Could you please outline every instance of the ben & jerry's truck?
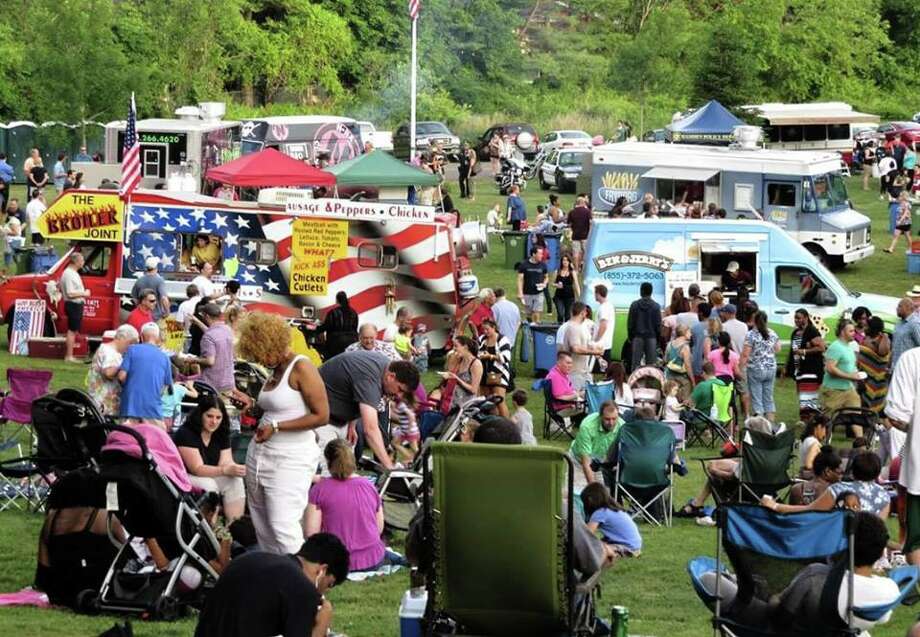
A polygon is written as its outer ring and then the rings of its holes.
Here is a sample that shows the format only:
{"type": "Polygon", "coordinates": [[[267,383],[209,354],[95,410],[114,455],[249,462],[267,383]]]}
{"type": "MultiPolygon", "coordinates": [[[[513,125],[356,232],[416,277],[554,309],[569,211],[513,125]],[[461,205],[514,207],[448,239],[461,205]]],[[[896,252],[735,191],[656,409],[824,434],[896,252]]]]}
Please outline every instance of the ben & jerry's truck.
{"type": "Polygon", "coordinates": [[[829,265],[836,266],[854,262],[873,255],[870,218],[852,209],[843,176],[840,155],[832,152],[769,150],[754,147],[748,144],[725,147],[637,142],[624,142],[595,147],[590,156],[591,169],[583,172],[591,175],[592,206],[598,211],[608,211],[623,197],[638,213],[644,196],[649,194],[658,200],[712,203],[725,209],[729,218],[762,218],[785,230],[810,252],[829,265]]]}
{"type": "Polygon", "coordinates": [[[275,312],[295,320],[319,319],[334,305],[336,292],[345,290],[362,323],[370,322],[382,329],[393,320],[397,306],[408,306],[415,322],[427,326],[433,348],[445,345],[461,300],[478,294],[476,280],[469,273],[469,259],[481,257],[487,249],[483,227],[476,221],[457,227],[454,215],[435,214],[434,208],[401,204],[306,198],[303,191],[292,191],[285,205],[250,202],[231,202],[201,195],[137,190],[124,202],[115,192],[82,190],[63,193],[40,218],[39,225],[45,238],[71,240],[71,248],[45,273],[14,276],[0,282],[0,309],[3,321],[11,324],[16,298],[41,299],[58,314],[54,326],[62,334],[65,327],[58,282],[73,250],[85,254],[82,278],[91,295],[84,310],[83,331],[92,338],[120,325],[130,292],[148,257],[156,257],[170,298],[175,304],[185,299],[187,286],[198,273],[201,253],[216,255],[214,279],[219,289],[232,278],[240,283],[240,297],[248,309],[275,312]],[[217,250],[195,251],[198,247],[217,246],[217,250]]]}
{"type": "Polygon", "coordinates": [[[721,285],[721,278],[730,262],[737,262],[741,270],[751,275],[753,284],[749,297],[768,315],[770,324],[787,347],[796,309],[805,308],[833,328],[840,316],[858,306],[864,306],[883,318],[890,329],[896,319],[897,298],[849,290],[817,259],[777,225],[759,220],[695,220],[674,218],[642,219],[595,219],[586,246],[583,301],[594,307],[593,290],[596,284],[605,284],[616,309],[614,353],[621,353],[627,337],[627,314],[630,304],[638,298],[642,282],[652,283],[654,299],[665,308],[675,287],[683,287],[685,293],[690,284],[699,283],[703,294],[721,285]]]}

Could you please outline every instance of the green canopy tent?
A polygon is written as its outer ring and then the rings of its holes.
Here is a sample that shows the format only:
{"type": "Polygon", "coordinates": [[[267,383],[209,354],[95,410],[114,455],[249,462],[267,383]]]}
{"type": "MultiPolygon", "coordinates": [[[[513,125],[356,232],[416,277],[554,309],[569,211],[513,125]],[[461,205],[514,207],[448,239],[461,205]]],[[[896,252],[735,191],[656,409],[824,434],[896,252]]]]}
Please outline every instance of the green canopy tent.
{"type": "Polygon", "coordinates": [[[373,186],[381,188],[393,188],[414,186],[421,187],[438,186],[439,181],[437,176],[404,163],[383,150],[374,150],[370,152],[324,169],[336,176],[336,186],[373,186]]]}

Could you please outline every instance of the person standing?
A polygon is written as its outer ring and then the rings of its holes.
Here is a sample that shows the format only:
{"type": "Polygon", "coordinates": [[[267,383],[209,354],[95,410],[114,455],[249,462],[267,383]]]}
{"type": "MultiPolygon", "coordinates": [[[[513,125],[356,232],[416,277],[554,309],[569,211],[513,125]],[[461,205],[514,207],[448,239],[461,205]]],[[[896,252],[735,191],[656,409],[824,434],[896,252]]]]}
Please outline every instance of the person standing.
{"type": "Polygon", "coordinates": [[[85,289],[79,272],[84,264],[84,255],[80,252],[73,252],[70,257],[70,263],[61,275],[60,284],[64,302],[65,315],[67,319],[67,327],[65,351],[65,362],[81,362],[73,356],[73,352],[77,335],[81,332],[85,300],[90,297],[90,291],[85,289]]]}
{"type": "Polygon", "coordinates": [[[560,265],[555,274],[553,285],[555,289],[553,300],[557,316],[557,321],[561,324],[571,319],[572,306],[576,298],[580,297],[581,293],[577,275],[571,259],[568,254],[563,254],[560,258],[560,265]]]}
{"type": "Polygon", "coordinates": [[[199,262],[199,270],[200,274],[193,279],[191,283],[197,287],[201,295],[210,299],[215,299],[217,292],[217,285],[211,280],[214,272],[214,267],[210,261],[199,262]]]}
{"type": "Polygon", "coordinates": [[[401,306],[397,311],[393,323],[386,327],[382,340],[388,343],[393,343],[399,333],[400,328],[404,325],[411,322],[411,319],[408,306],[401,306]]]}
{"type": "Polygon", "coordinates": [[[207,303],[201,310],[207,329],[204,333],[201,340],[201,356],[195,360],[202,368],[200,379],[221,393],[231,392],[235,390],[233,332],[224,320],[224,316],[219,306],[214,303],[207,303]]]}
{"type": "Polygon", "coordinates": [[[459,155],[458,170],[458,178],[460,193],[460,197],[474,200],[473,177],[476,173],[476,166],[478,162],[475,151],[470,147],[469,143],[464,142],[459,155]]]}
{"type": "Polygon", "coordinates": [[[86,383],[88,392],[106,416],[117,416],[119,412],[119,403],[121,387],[117,380],[117,376],[125,353],[130,346],[138,342],[139,334],[131,325],[123,324],[116,329],[113,340],[108,343],[101,343],[94,354],[90,368],[87,374],[86,383]]]}
{"type": "Polygon", "coordinates": [[[859,371],[866,373],[867,377],[860,389],[864,407],[877,414],[881,412],[884,406],[888,380],[890,372],[890,361],[891,343],[887,334],[884,330],[884,324],[881,318],[874,315],[869,321],[864,340],[860,345],[857,363],[859,371]]]}
{"type": "Polygon", "coordinates": [[[505,397],[512,384],[512,344],[499,333],[495,322],[491,318],[482,322],[482,332],[479,337],[478,350],[478,356],[483,365],[483,379],[480,393],[485,396],[498,396],[502,399],[497,408],[499,415],[506,418],[510,416],[505,397]]]}
{"type": "Polygon", "coordinates": [[[26,214],[28,221],[31,238],[33,245],[40,245],[44,243],[44,238],[40,232],[39,228],[38,221],[47,208],[42,189],[37,188],[31,190],[31,198],[26,207],[26,214]]]}
{"type": "Polygon", "coordinates": [[[863,152],[863,159],[862,166],[863,177],[862,182],[864,191],[869,191],[869,179],[875,170],[876,156],[875,142],[871,140],[866,145],[863,152]]]}
{"type": "Polygon", "coordinates": [[[37,162],[41,162],[41,157],[39,149],[35,148],[31,148],[29,156],[23,161],[23,175],[27,185],[26,198],[29,202],[32,198],[32,186],[30,176],[33,168],[37,162]]]}
{"type": "Polygon", "coordinates": [[[93,158],[87,153],[87,148],[85,145],[81,145],[77,154],[74,158],[74,162],[92,162],[93,158]]]}
{"type": "Polygon", "coordinates": [[[763,416],[772,422],[775,420],[774,386],[777,368],[776,355],[781,347],[777,334],[767,326],[767,314],[758,310],[754,316],[754,328],[747,332],[739,366],[744,371],[753,414],[763,416]]]}
{"type": "Polygon", "coordinates": [[[571,239],[574,262],[576,271],[582,271],[583,257],[585,250],[585,243],[589,235],[592,219],[592,214],[590,209],[587,205],[587,199],[580,195],[576,200],[576,206],[567,214],[567,222],[570,226],[572,235],[571,239]]]}
{"type": "Polygon", "coordinates": [[[131,291],[131,296],[136,304],[140,304],[141,294],[146,291],[151,290],[155,293],[157,302],[153,310],[153,320],[157,321],[170,313],[170,303],[166,288],[166,283],[162,276],[158,274],[158,268],[160,261],[157,257],[152,256],[145,259],[145,273],[136,280],[131,291]]]}
{"type": "Polygon", "coordinates": [[[156,293],[150,289],[146,289],[140,292],[136,307],[127,315],[126,323],[134,327],[140,333],[141,329],[148,323],[156,323],[154,317],[154,313],[157,303],[156,293]]]}
{"type": "Polygon", "coordinates": [[[0,153],[0,212],[6,212],[8,202],[11,195],[11,189],[14,178],[14,168],[7,163],[7,157],[5,153],[0,153]]]}
{"type": "Polygon", "coordinates": [[[541,315],[544,310],[544,296],[543,292],[548,283],[548,272],[546,264],[540,259],[540,248],[532,246],[528,260],[517,264],[517,296],[524,306],[525,312],[532,323],[538,323],[541,315]]]}
{"type": "Polygon", "coordinates": [[[893,330],[891,340],[891,368],[893,369],[902,355],[907,351],[916,347],[920,347],[920,322],[913,318],[915,317],[913,301],[909,298],[902,298],[895,310],[899,319],[893,330]]]}
{"type": "Polygon", "coordinates": [[[520,308],[515,304],[507,299],[504,288],[495,288],[494,292],[496,300],[491,309],[500,334],[511,343],[513,347],[517,339],[517,335],[521,322],[521,315],[520,308]]]}
{"type": "Polygon", "coordinates": [[[48,184],[49,178],[47,170],[43,164],[42,158],[40,156],[33,159],[33,164],[27,176],[27,182],[32,192],[42,189],[48,184]]]}
{"type": "Polygon", "coordinates": [[[350,345],[358,340],[358,314],[350,305],[347,293],[341,289],[336,295],[336,305],[326,313],[322,324],[315,330],[315,334],[326,333],[326,341],[324,354],[327,360],[343,352],[350,345]]]}
{"type": "Polygon", "coordinates": [[[640,286],[640,298],[631,304],[628,313],[627,336],[631,343],[631,360],[632,370],[639,368],[644,360],[645,365],[655,365],[657,361],[657,346],[661,331],[662,319],[660,305],[651,298],[653,290],[652,283],[645,281],[640,286]]]}
{"type": "Polygon", "coordinates": [[[500,168],[500,159],[502,146],[501,129],[496,129],[488,143],[488,151],[491,167],[491,172],[493,176],[498,175],[500,168]]]}
{"type": "Polygon", "coordinates": [[[144,325],[140,331],[140,342],[127,348],[117,375],[122,387],[119,409],[119,416],[137,422],[144,422],[164,426],[161,396],[165,388],[171,388],[173,378],[171,364],[168,356],[159,348],[160,330],[156,323],[151,322],[144,325]]]}
{"type": "Polygon", "coordinates": [[[591,372],[593,357],[603,352],[599,346],[591,342],[591,336],[585,325],[585,320],[587,316],[587,305],[577,300],[572,307],[572,315],[558,348],[559,352],[570,353],[573,364],[570,376],[572,384],[576,390],[582,390],[592,379],[591,372]]]}
{"type": "Polygon", "coordinates": [[[67,175],[67,170],[65,164],[67,157],[66,152],[58,152],[57,159],[53,167],[53,182],[59,195],[64,189],[64,185],[67,175]]]}
{"type": "Polygon", "coordinates": [[[526,204],[520,196],[520,185],[512,185],[507,201],[507,220],[510,224],[513,231],[520,231],[522,222],[527,220],[526,204]]]}
{"type": "MultiPolygon", "coordinates": [[[[855,382],[864,379],[864,374],[857,371],[856,355],[850,343],[854,340],[855,329],[852,322],[844,319],[839,321],[836,330],[837,339],[828,348],[825,354],[825,373],[819,393],[822,409],[831,421],[838,410],[845,408],[859,409],[861,405],[861,400],[855,388],[855,382]]],[[[858,436],[862,435],[861,428],[854,425],[854,433],[858,436]]]]}
{"type": "Polygon", "coordinates": [[[594,288],[594,294],[595,302],[598,303],[595,324],[595,332],[592,338],[602,351],[604,359],[608,361],[612,360],[612,348],[614,336],[615,324],[615,310],[613,304],[609,299],[607,284],[597,284],[594,288]]]}
{"type": "Polygon", "coordinates": [[[281,555],[296,551],[303,541],[304,533],[301,523],[308,503],[308,492],[321,456],[315,430],[329,422],[329,404],[319,372],[306,356],[295,354],[291,348],[291,332],[282,316],[261,312],[251,312],[240,325],[239,353],[241,357],[271,369],[272,373],[260,392],[257,403],[262,413],[254,438],[247,451],[245,483],[249,509],[259,546],[265,551],[281,555]]]}

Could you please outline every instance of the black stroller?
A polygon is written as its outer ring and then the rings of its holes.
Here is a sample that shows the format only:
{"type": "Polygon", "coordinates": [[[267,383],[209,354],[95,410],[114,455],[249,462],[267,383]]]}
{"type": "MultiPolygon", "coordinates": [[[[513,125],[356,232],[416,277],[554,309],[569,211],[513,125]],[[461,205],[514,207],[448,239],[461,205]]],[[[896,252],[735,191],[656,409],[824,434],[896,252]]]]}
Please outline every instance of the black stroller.
{"type": "Polygon", "coordinates": [[[34,403],[33,416],[39,438],[40,457],[55,458],[56,468],[68,464],[75,469],[85,465],[95,474],[95,480],[85,481],[85,488],[92,491],[92,500],[105,503],[109,538],[118,550],[98,590],[82,590],[75,599],[78,610],[138,613],[157,619],[176,619],[190,606],[198,606],[217,579],[217,573],[209,562],[218,556],[220,546],[211,529],[199,510],[192,494],[179,491],[167,477],[161,473],[144,437],[136,427],[124,427],[104,418],[91,397],[79,390],[64,389],[54,396],[46,396],[34,403]],[[170,560],[168,568],[161,570],[136,568],[135,538],[153,539],[170,560]],[[121,451],[103,450],[107,433],[122,432],[133,439],[139,450],[139,458],[121,451]]]}

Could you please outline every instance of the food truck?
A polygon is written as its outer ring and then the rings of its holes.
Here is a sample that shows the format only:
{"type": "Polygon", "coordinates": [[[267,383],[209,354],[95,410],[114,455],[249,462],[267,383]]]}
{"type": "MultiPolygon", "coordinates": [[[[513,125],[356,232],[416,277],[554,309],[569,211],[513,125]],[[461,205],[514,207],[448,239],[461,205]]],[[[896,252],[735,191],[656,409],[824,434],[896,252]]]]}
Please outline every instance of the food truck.
{"type": "MultiPolygon", "coordinates": [[[[200,192],[208,169],[234,159],[239,153],[240,122],[222,120],[226,105],[216,102],[206,102],[196,106],[185,106],[176,110],[177,119],[139,119],[136,125],[140,150],[141,187],[200,192]]],[[[105,150],[106,166],[111,168],[110,178],[119,179],[124,146],[125,121],[116,121],[105,125],[105,150]]],[[[92,186],[98,186],[98,180],[91,178],[87,183],[92,186]]],[[[93,169],[92,165],[81,164],[81,169],[93,169]]]]}
{"type": "Polygon", "coordinates": [[[333,165],[355,157],[363,152],[363,144],[359,123],[350,118],[325,115],[310,115],[306,116],[274,116],[244,121],[242,125],[242,154],[257,152],[267,147],[272,147],[294,158],[304,160],[318,166],[333,165]]]}
{"type": "Polygon", "coordinates": [[[660,201],[713,203],[725,209],[729,218],[762,218],[785,230],[815,256],[834,267],[855,262],[873,255],[870,218],[852,209],[843,175],[840,156],[832,152],[774,150],[758,148],[755,143],[747,142],[727,147],[627,142],[598,146],[585,158],[591,169],[582,172],[591,176],[592,205],[596,211],[608,211],[622,196],[638,213],[643,197],[648,194],[660,201]]]}
{"type": "Polygon", "coordinates": [[[195,247],[198,240],[218,246],[214,280],[218,288],[231,279],[240,282],[239,296],[247,309],[276,312],[296,322],[320,319],[334,306],[336,293],[345,290],[362,323],[371,322],[382,329],[393,321],[397,307],[407,306],[416,324],[425,324],[434,349],[445,345],[462,298],[478,294],[475,278],[469,273],[470,259],[481,257],[488,249],[483,226],[476,221],[457,226],[455,215],[436,214],[432,207],[290,196],[285,205],[227,201],[202,195],[144,190],[134,191],[125,203],[113,190],[81,190],[66,192],[44,212],[38,223],[45,238],[71,240],[71,248],[45,273],[14,276],[0,282],[0,307],[4,323],[11,324],[16,299],[42,299],[58,316],[46,318],[62,334],[66,326],[58,282],[74,250],[84,253],[83,283],[91,293],[84,311],[83,332],[97,338],[122,323],[135,279],[143,273],[147,258],[156,257],[173,305],[186,299],[186,288],[196,275],[195,247]]]}
{"type": "Polygon", "coordinates": [[[667,306],[673,289],[697,283],[704,294],[720,285],[728,263],[733,261],[753,279],[749,297],[768,315],[770,324],[787,347],[796,309],[803,308],[832,328],[841,316],[858,306],[864,306],[885,321],[890,330],[895,323],[898,298],[851,291],[812,254],[776,224],[758,220],[696,220],[673,218],[645,219],[594,219],[586,245],[584,277],[584,302],[596,307],[593,291],[596,284],[607,284],[616,313],[614,353],[622,353],[625,342],[628,307],[640,296],[640,284],[651,282],[654,299],[663,307],[667,306]]]}

